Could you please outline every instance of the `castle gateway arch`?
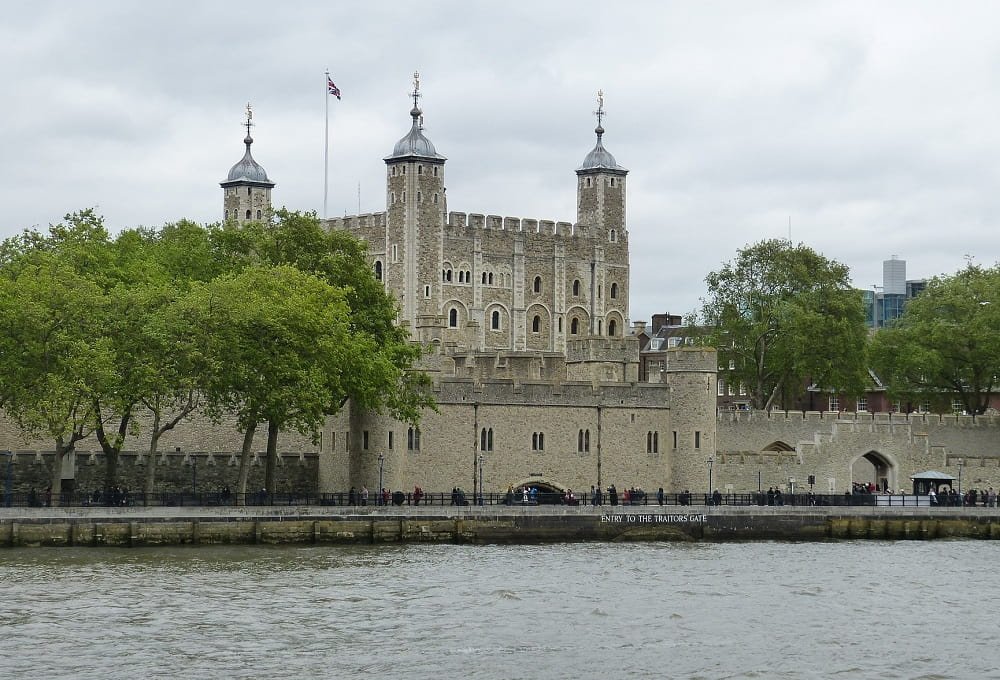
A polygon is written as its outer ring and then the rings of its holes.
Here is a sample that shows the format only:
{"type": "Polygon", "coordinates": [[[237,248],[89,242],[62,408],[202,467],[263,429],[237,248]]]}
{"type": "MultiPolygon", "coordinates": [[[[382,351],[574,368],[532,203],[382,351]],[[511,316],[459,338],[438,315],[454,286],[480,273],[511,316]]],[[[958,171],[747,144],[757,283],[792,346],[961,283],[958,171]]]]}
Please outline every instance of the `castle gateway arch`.
{"type": "Polygon", "coordinates": [[[865,453],[857,456],[850,462],[850,481],[868,484],[873,482],[879,491],[884,491],[890,489],[895,490],[899,489],[898,478],[898,466],[891,456],[874,450],[870,450],[865,453]]]}

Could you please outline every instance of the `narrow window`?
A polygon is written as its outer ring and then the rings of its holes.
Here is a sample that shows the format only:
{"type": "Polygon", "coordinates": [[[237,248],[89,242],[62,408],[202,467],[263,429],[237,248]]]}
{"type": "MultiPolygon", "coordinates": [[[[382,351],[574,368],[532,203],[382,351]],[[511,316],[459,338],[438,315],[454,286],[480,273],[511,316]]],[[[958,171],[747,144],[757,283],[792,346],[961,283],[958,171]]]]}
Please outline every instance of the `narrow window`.
{"type": "Polygon", "coordinates": [[[482,275],[482,284],[485,285],[486,285],[487,281],[487,274],[484,272],[482,275]]]}
{"type": "Polygon", "coordinates": [[[617,283],[613,283],[611,284],[610,295],[611,299],[617,299],[618,293],[618,288],[617,283]]]}
{"type": "Polygon", "coordinates": [[[648,430],[647,435],[647,453],[653,452],[652,451],[652,432],[648,430]]]}
{"type": "Polygon", "coordinates": [[[613,178],[610,178],[610,186],[614,187],[615,185],[615,178],[611,177],[613,178]]]}
{"type": "Polygon", "coordinates": [[[262,212],[261,210],[257,210],[256,213],[256,217],[258,220],[262,218],[262,212]]]}
{"type": "Polygon", "coordinates": [[[616,336],[616,320],[610,320],[608,326],[608,336],[612,337],[616,336]]]}
{"type": "Polygon", "coordinates": [[[496,330],[500,330],[500,314],[498,310],[493,310],[491,317],[491,329],[496,330]]]}
{"type": "Polygon", "coordinates": [[[584,451],[589,453],[590,449],[590,434],[589,429],[584,431],[584,451]]]}
{"type": "Polygon", "coordinates": [[[433,176],[436,177],[438,176],[438,169],[435,165],[435,167],[433,167],[433,176]]]}
{"type": "Polygon", "coordinates": [[[613,229],[609,231],[609,241],[614,244],[617,240],[617,235],[616,230],[613,229]]]}
{"type": "Polygon", "coordinates": [[[533,283],[533,289],[534,293],[541,293],[541,286],[542,282],[540,276],[535,276],[533,283]]]}
{"type": "Polygon", "coordinates": [[[575,318],[571,320],[571,327],[570,331],[571,335],[578,335],[579,326],[578,319],[575,318]]]}
{"type": "Polygon", "coordinates": [[[423,192],[419,191],[417,193],[417,200],[418,202],[422,202],[422,193],[423,192]]]}
{"type": "Polygon", "coordinates": [[[658,453],[658,432],[654,430],[653,435],[653,451],[654,453],[658,453]]]}
{"type": "Polygon", "coordinates": [[[392,258],[393,262],[398,262],[398,245],[394,244],[392,247],[392,258]]]}
{"type": "Polygon", "coordinates": [[[558,330],[559,334],[563,332],[563,321],[562,317],[559,317],[557,321],[558,330]]]}
{"type": "Polygon", "coordinates": [[[430,286],[425,286],[424,290],[424,294],[425,298],[430,298],[431,294],[431,290],[430,286]]]}
{"type": "Polygon", "coordinates": [[[695,431],[694,436],[694,449],[700,449],[701,443],[701,431],[695,431]]]}
{"type": "Polygon", "coordinates": [[[493,285],[494,281],[493,273],[492,272],[488,274],[488,283],[489,285],[493,285]]]}
{"type": "Polygon", "coordinates": [[[422,175],[422,165],[418,165],[418,175],[422,175]]]}
{"type": "Polygon", "coordinates": [[[434,204],[438,204],[438,201],[439,197],[438,193],[434,193],[433,198],[433,202],[434,204]]]}
{"type": "Polygon", "coordinates": [[[379,260],[374,263],[374,271],[376,280],[382,281],[383,277],[382,264],[379,260]]]}
{"type": "Polygon", "coordinates": [[[420,433],[419,428],[410,427],[408,428],[407,445],[408,450],[413,451],[418,451],[420,448],[420,433]]]}
{"type": "Polygon", "coordinates": [[[252,195],[252,189],[251,187],[247,187],[247,193],[248,197],[252,195]]]}
{"type": "Polygon", "coordinates": [[[449,327],[453,328],[457,327],[458,316],[457,309],[453,308],[449,310],[449,327]]]}
{"type": "Polygon", "coordinates": [[[393,431],[389,431],[388,434],[387,439],[388,449],[392,451],[394,444],[394,440],[393,431]]]}
{"type": "Polygon", "coordinates": [[[672,431],[673,444],[672,448],[676,451],[678,444],[678,432],[676,431],[672,431]]]}
{"type": "Polygon", "coordinates": [[[578,297],[580,294],[580,280],[574,280],[572,286],[573,296],[578,297]]]}
{"type": "Polygon", "coordinates": [[[247,220],[251,219],[251,210],[246,210],[245,217],[247,220]]]}
{"type": "Polygon", "coordinates": [[[532,333],[536,333],[540,332],[540,316],[537,315],[533,317],[532,324],[532,333]]]}
{"type": "Polygon", "coordinates": [[[487,432],[486,428],[482,428],[481,432],[480,445],[480,450],[485,451],[487,450],[487,432]]]}
{"type": "Polygon", "coordinates": [[[583,452],[584,448],[582,447],[584,446],[583,439],[583,431],[582,429],[578,431],[578,452],[583,452]]]}
{"type": "Polygon", "coordinates": [[[491,427],[487,431],[487,451],[493,451],[494,446],[493,431],[491,427]]]}
{"type": "Polygon", "coordinates": [[[368,450],[369,446],[369,431],[365,430],[363,434],[362,440],[363,450],[368,450]]]}

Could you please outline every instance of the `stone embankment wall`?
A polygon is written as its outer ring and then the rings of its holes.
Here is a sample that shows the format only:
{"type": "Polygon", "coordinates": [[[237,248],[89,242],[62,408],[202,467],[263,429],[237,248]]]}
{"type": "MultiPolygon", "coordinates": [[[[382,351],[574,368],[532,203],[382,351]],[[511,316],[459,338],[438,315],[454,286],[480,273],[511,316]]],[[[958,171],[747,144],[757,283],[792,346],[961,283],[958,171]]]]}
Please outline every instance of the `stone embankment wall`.
{"type": "Polygon", "coordinates": [[[599,509],[473,508],[443,512],[440,508],[414,509],[404,512],[377,509],[331,513],[320,508],[166,509],[0,509],[0,547],[51,546],[109,546],[130,547],[193,544],[371,544],[404,542],[515,543],[578,541],[676,541],[902,539],[922,540],[939,538],[1000,539],[1000,514],[993,509],[903,509],[840,508],[835,511],[812,508],[713,508],[700,512],[603,512],[599,509]]]}

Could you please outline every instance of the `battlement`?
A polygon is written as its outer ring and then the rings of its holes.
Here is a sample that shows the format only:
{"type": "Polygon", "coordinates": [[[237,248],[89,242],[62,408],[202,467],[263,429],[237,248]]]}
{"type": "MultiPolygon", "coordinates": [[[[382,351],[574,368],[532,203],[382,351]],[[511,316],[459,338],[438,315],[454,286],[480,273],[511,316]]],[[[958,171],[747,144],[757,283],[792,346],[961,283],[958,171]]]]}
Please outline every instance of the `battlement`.
{"type": "Polygon", "coordinates": [[[718,369],[717,351],[713,348],[680,346],[665,350],[664,372],[700,372],[717,373],[718,369]]]}
{"type": "Polygon", "coordinates": [[[460,212],[448,212],[446,226],[456,228],[477,229],[541,234],[567,238],[591,238],[600,233],[591,226],[561,221],[544,220],[460,212]]]}
{"type": "Polygon", "coordinates": [[[386,212],[379,212],[377,213],[368,213],[357,215],[351,215],[323,220],[322,225],[326,228],[332,230],[339,230],[352,231],[366,228],[377,227],[384,227],[386,223],[386,212]]]}
{"type": "Polygon", "coordinates": [[[615,337],[593,336],[587,338],[568,341],[566,345],[566,362],[572,362],[591,361],[638,362],[638,340],[635,336],[615,337]]]}
{"type": "Polygon", "coordinates": [[[793,411],[773,410],[769,411],[749,410],[747,411],[718,411],[718,421],[729,423],[758,423],[763,421],[780,422],[793,422],[800,421],[834,423],[848,423],[886,425],[901,425],[935,427],[976,428],[993,428],[1000,427],[1000,416],[994,415],[969,416],[965,415],[920,413],[884,413],[829,411],[793,411]]]}
{"type": "Polygon", "coordinates": [[[583,407],[605,405],[623,406],[636,409],[647,408],[666,408],[669,397],[669,388],[665,385],[645,383],[608,383],[596,385],[591,382],[575,381],[558,382],[502,379],[477,380],[458,378],[445,378],[435,385],[435,399],[439,405],[471,403],[503,405],[548,406],[566,406],[583,407]]]}

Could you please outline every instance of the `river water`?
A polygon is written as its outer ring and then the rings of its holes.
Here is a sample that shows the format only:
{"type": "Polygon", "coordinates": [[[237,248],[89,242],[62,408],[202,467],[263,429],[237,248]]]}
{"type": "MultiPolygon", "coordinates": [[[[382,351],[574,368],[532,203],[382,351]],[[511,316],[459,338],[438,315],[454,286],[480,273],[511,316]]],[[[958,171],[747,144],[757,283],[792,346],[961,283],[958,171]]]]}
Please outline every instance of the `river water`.
{"type": "Polygon", "coordinates": [[[359,678],[641,678],[1000,678],[1000,590],[997,579],[1000,542],[859,542],[828,543],[560,544],[538,546],[216,547],[141,549],[0,549],[0,678],[359,678]]]}

